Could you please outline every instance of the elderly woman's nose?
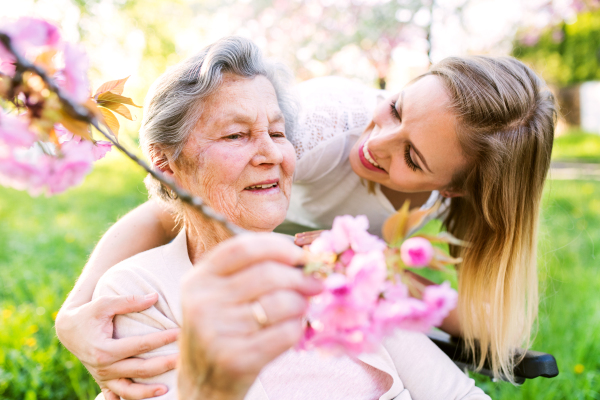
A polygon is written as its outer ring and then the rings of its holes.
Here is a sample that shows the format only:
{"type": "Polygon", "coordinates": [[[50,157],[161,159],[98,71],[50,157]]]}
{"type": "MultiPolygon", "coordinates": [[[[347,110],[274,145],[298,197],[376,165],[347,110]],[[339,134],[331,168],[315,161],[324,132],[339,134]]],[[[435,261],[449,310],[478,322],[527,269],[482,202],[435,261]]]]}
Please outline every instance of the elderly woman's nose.
{"type": "Polygon", "coordinates": [[[281,150],[275,142],[273,138],[268,132],[260,135],[256,140],[256,152],[252,159],[252,163],[255,165],[266,164],[281,164],[283,161],[283,154],[281,150]]]}

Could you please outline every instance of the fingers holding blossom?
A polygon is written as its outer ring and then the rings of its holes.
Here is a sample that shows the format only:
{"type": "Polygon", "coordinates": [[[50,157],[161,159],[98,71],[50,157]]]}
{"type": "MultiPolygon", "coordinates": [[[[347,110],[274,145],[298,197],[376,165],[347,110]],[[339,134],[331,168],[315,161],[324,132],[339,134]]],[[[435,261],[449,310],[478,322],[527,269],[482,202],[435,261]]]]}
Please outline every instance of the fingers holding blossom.
{"type": "Polygon", "coordinates": [[[266,234],[255,234],[235,237],[222,243],[208,253],[183,281],[182,294],[183,323],[180,344],[181,361],[179,379],[179,393],[184,397],[192,397],[191,393],[201,394],[205,398],[243,398],[262,368],[280,354],[294,346],[301,339],[303,330],[302,317],[308,305],[306,297],[322,291],[322,283],[293,267],[302,261],[303,252],[287,240],[266,234]]]}

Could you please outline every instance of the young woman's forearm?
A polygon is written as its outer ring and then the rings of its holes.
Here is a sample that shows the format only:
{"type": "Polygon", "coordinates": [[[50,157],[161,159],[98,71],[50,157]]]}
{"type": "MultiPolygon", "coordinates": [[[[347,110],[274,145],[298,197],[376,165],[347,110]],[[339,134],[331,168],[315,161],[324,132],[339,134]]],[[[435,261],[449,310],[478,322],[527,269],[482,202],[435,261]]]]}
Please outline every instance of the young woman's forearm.
{"type": "Polygon", "coordinates": [[[172,214],[163,206],[156,202],[151,200],[137,207],[114,224],[103,236],[91,254],[90,258],[76,284],[65,303],[72,307],[77,307],[90,301],[95,287],[99,279],[109,268],[126,259],[141,252],[166,244],[176,236],[178,232],[172,214]]]}

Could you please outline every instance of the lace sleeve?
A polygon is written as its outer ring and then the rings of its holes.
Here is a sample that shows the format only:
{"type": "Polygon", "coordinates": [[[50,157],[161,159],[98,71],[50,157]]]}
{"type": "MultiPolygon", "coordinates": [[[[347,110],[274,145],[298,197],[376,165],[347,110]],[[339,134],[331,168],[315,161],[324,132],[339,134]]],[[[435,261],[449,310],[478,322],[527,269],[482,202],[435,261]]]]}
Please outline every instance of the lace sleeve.
{"type": "Polygon", "coordinates": [[[367,125],[371,119],[373,111],[378,102],[388,94],[384,91],[378,90],[349,79],[338,77],[323,77],[309,80],[298,85],[297,89],[300,96],[302,107],[292,142],[296,151],[297,159],[301,159],[304,154],[312,149],[322,142],[347,131],[367,125]]]}

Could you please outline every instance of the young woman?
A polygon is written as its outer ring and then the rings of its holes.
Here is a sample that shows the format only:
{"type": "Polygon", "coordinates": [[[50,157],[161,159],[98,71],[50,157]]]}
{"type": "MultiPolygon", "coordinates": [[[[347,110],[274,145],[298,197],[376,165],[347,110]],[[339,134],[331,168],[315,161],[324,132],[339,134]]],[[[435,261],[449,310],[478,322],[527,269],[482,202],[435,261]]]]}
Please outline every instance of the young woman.
{"type": "MultiPolygon", "coordinates": [[[[323,80],[310,83],[313,95],[303,98],[304,111],[292,138],[298,157],[288,222],[316,229],[328,228],[334,216],[344,214],[364,214],[369,217],[372,233],[379,233],[383,221],[407,199],[414,206],[427,206],[440,195],[449,199],[442,217],[449,232],[471,244],[466,248],[451,248],[452,255],[463,257],[459,270],[459,304],[455,321],[449,321],[446,328],[453,333],[460,332],[474,351],[479,350],[481,365],[488,356],[495,372],[511,377],[515,349],[527,343],[537,310],[536,237],[539,207],[544,181],[549,167],[556,114],[553,97],[533,71],[517,60],[510,58],[471,57],[445,59],[400,92],[376,104],[380,93],[337,79],[329,86],[323,80]],[[371,120],[364,116],[375,107],[371,120]]],[[[135,305],[122,306],[124,299],[112,299],[118,306],[90,300],[94,286],[102,274],[115,263],[142,251],[164,244],[177,234],[172,217],[157,204],[150,202],[139,207],[111,228],[98,245],[75,289],[65,303],[57,319],[57,331],[62,342],[81,359],[96,378],[103,380],[161,372],[172,366],[172,360],[154,361],[153,365],[135,364],[123,358],[136,354],[135,346],[110,340],[111,322],[113,314],[149,307],[155,299],[134,300],[135,305]]],[[[153,388],[134,386],[123,379],[111,382],[115,392],[129,390],[141,399],[153,388]]],[[[175,338],[166,333],[161,337],[141,338],[146,350],[175,338]]]]}

